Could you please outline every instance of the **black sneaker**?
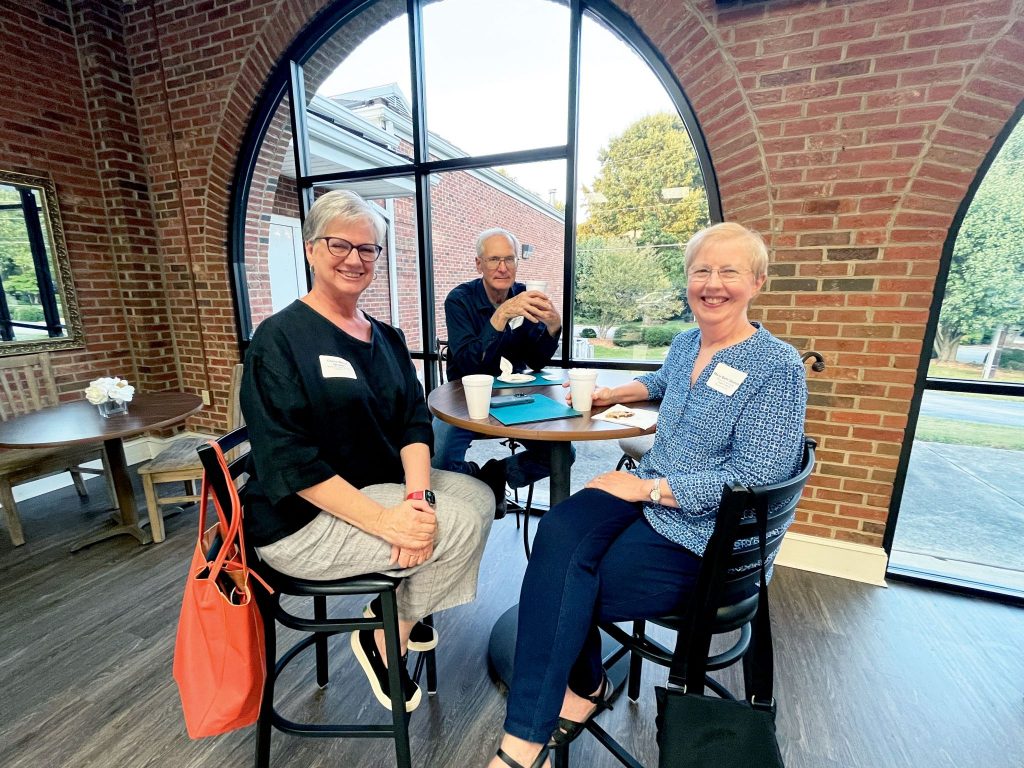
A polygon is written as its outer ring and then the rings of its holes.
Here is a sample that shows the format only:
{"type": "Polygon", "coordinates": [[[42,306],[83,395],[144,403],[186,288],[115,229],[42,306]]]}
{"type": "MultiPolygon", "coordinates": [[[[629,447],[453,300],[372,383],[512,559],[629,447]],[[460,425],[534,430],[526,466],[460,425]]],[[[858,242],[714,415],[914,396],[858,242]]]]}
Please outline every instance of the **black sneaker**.
{"type": "MultiPolygon", "coordinates": [[[[438,636],[435,628],[419,621],[412,628],[407,646],[410,651],[423,652],[434,649],[438,643],[438,636]]],[[[382,616],[381,598],[379,596],[364,607],[363,614],[364,618],[376,618],[382,616]]]]}
{"type": "Polygon", "coordinates": [[[499,520],[505,517],[507,513],[507,508],[505,491],[506,483],[506,463],[502,460],[491,459],[482,467],[475,471],[474,476],[487,484],[491,489],[495,499],[495,510],[494,519],[499,520]]]}
{"type": "MultiPolygon", "coordinates": [[[[374,695],[385,708],[391,711],[391,704],[388,671],[374,641],[374,629],[355,631],[351,633],[351,645],[355,656],[367,677],[374,695]]],[[[421,702],[421,691],[418,685],[409,678],[404,658],[399,662],[399,673],[404,693],[406,712],[412,712],[421,702]]]]}

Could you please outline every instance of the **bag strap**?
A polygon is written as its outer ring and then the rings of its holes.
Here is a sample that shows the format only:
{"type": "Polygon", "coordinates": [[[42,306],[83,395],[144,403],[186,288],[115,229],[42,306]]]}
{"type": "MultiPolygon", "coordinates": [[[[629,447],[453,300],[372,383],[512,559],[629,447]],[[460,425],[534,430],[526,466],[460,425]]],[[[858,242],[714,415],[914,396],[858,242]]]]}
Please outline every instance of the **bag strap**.
{"type": "Polygon", "coordinates": [[[198,546],[203,552],[211,578],[215,580],[218,576],[230,557],[234,557],[234,548],[232,544],[237,537],[237,527],[234,522],[227,519],[215,494],[212,496],[218,519],[218,535],[209,550],[205,549],[204,537],[207,526],[207,515],[208,501],[211,496],[212,489],[205,472],[201,482],[201,489],[199,515],[198,546]]]}
{"type": "MultiPolygon", "coordinates": [[[[749,499],[749,490],[738,484],[726,488],[714,533],[705,551],[694,593],[695,599],[691,604],[684,627],[678,632],[669,675],[669,684],[688,692],[702,694],[705,686],[707,656],[709,652],[713,625],[724,583],[718,575],[724,573],[731,555],[736,527],[744,511],[743,505],[734,506],[728,502],[735,493],[749,499]]],[[[757,521],[761,559],[758,602],[751,648],[748,652],[752,654],[751,703],[758,708],[774,708],[773,691],[773,656],[767,584],[766,546],[768,509],[765,499],[755,498],[754,509],[757,521]]]]}
{"type": "Polygon", "coordinates": [[[211,579],[216,579],[222,569],[229,563],[241,570],[244,577],[252,576],[258,581],[272,594],[273,590],[258,574],[248,569],[247,565],[243,526],[243,506],[221,446],[216,441],[210,440],[207,444],[214,450],[222,480],[227,490],[231,506],[231,515],[229,519],[225,513],[218,494],[214,492],[212,480],[205,471],[202,478],[199,535],[201,544],[206,525],[206,509],[207,499],[211,497],[218,516],[219,525],[222,542],[212,563],[208,563],[211,579]]]}

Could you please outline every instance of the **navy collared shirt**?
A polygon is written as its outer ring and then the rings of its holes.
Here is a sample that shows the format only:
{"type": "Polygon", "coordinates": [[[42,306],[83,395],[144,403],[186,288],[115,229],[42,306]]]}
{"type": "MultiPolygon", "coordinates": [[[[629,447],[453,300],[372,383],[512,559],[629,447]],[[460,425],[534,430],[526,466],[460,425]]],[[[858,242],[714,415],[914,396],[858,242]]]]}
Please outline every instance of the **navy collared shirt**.
{"type": "MultiPolygon", "coordinates": [[[[444,300],[448,336],[449,354],[447,374],[449,380],[456,380],[467,374],[488,374],[496,376],[500,374],[499,359],[504,356],[513,366],[513,371],[539,370],[549,363],[558,345],[558,338],[552,337],[544,323],[532,322],[524,318],[522,324],[514,330],[508,324],[503,332],[496,331],[490,321],[495,309],[487,295],[482,277],[457,285],[444,300]]],[[[509,298],[526,290],[524,284],[516,282],[510,289],[509,298]]]]}

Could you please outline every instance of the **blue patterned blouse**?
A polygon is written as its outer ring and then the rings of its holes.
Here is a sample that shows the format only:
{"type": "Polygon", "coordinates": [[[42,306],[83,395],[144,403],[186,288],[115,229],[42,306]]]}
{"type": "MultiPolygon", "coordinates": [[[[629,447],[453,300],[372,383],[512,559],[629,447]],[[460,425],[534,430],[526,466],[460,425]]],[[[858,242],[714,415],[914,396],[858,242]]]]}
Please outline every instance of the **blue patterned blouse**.
{"type": "Polygon", "coordinates": [[[657,532],[701,556],[712,534],[723,485],[731,480],[754,486],[783,481],[793,476],[800,468],[807,394],[804,368],[798,352],[755,322],[756,332],[749,339],[717,352],[691,388],[690,379],[700,345],[699,328],[676,335],[663,366],[658,371],[636,378],[646,387],[652,400],[662,399],[654,446],[642,458],[634,474],[642,478],[665,477],[680,508],[646,503],[643,514],[657,532]],[[747,375],[731,395],[718,390],[730,388],[714,371],[722,364],[728,367],[719,370],[735,382],[740,377],[736,372],[747,375]]]}

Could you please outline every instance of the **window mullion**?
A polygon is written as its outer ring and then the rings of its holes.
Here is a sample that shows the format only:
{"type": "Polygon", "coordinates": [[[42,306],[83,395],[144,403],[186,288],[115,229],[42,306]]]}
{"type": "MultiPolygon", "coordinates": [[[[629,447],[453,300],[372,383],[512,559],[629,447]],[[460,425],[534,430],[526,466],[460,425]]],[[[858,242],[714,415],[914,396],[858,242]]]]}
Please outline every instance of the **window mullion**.
{"type": "Polygon", "coordinates": [[[407,0],[407,11],[409,24],[412,130],[415,173],[418,257],[420,278],[419,285],[421,314],[420,321],[424,354],[424,381],[428,392],[437,386],[436,367],[431,363],[436,352],[434,340],[436,336],[433,257],[430,224],[430,173],[424,171],[422,164],[429,159],[426,111],[422,5],[421,0],[407,0]]]}
{"type": "Polygon", "coordinates": [[[582,9],[581,0],[570,0],[569,48],[567,106],[568,111],[566,149],[565,222],[563,254],[563,290],[561,359],[563,365],[571,361],[575,296],[576,191],[577,186],[579,83],[580,48],[582,25],[582,9]]]}

